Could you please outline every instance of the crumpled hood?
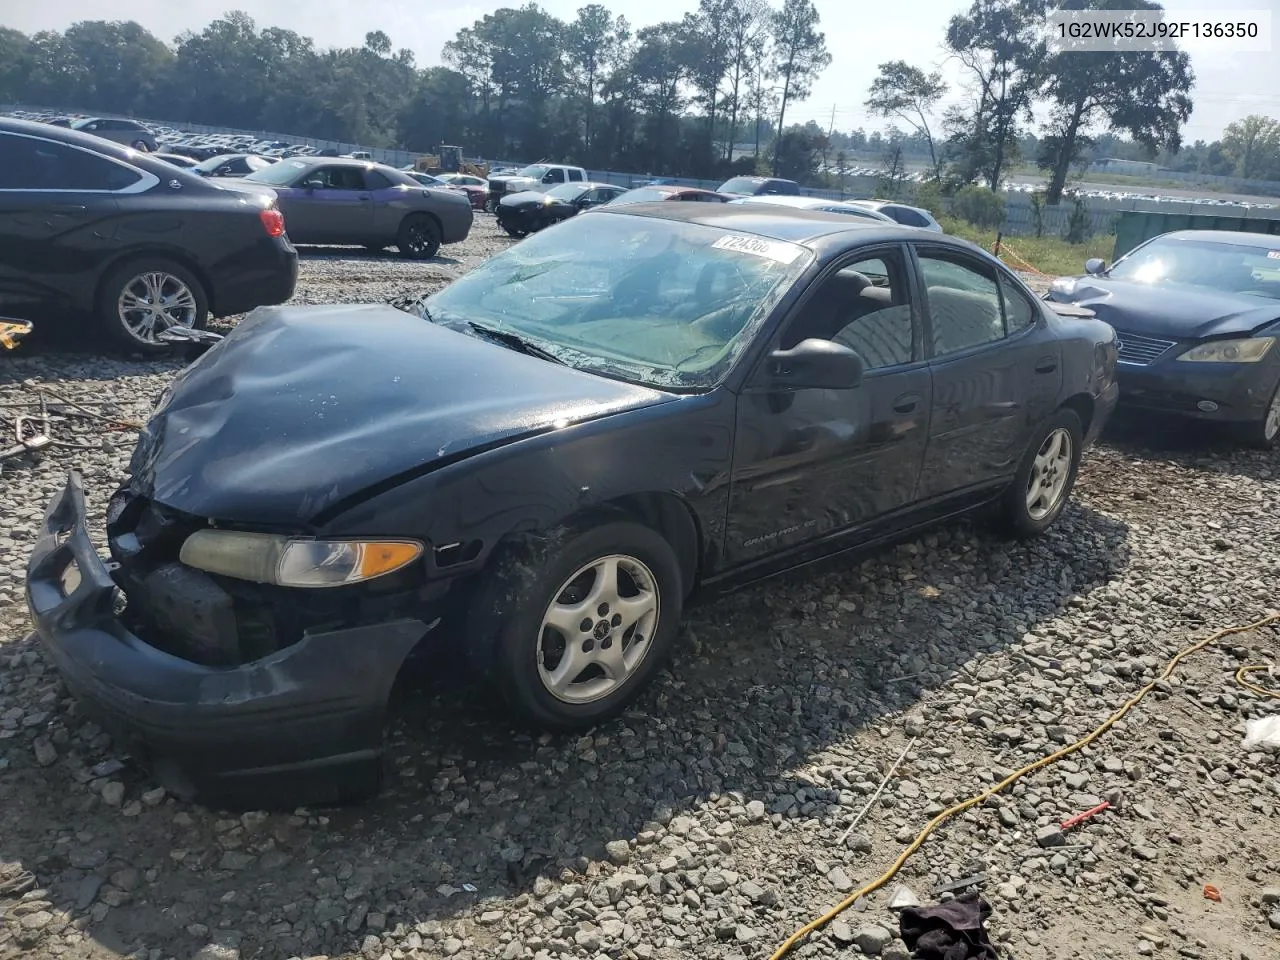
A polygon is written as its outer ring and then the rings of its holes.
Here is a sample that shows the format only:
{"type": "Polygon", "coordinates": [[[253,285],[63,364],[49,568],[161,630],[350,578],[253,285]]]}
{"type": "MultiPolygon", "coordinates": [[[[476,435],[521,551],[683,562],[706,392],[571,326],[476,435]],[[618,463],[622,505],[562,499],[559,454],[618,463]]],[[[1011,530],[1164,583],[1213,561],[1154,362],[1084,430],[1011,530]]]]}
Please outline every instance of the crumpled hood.
{"type": "MultiPolygon", "coordinates": [[[[516,193],[506,193],[499,202],[501,206],[511,208],[531,207],[544,204],[548,199],[546,195],[537,191],[523,191],[516,193]]],[[[551,199],[552,204],[559,201],[551,199]]]]}
{"type": "Polygon", "coordinates": [[[672,395],[584,373],[451,330],[386,305],[265,307],[255,310],[234,331],[176,377],[143,432],[130,467],[132,485],[143,494],[180,511],[211,519],[270,525],[299,525],[376,484],[405,479],[474,453],[571,423],[673,399],[672,395]]]}
{"type": "Polygon", "coordinates": [[[1054,294],[1054,299],[1062,299],[1094,311],[1097,318],[1125,332],[1176,340],[1189,340],[1237,334],[1247,334],[1280,318],[1280,301],[1271,301],[1248,295],[1207,291],[1186,287],[1162,286],[1094,276],[1077,277],[1075,288],[1070,295],[1054,294]]]}

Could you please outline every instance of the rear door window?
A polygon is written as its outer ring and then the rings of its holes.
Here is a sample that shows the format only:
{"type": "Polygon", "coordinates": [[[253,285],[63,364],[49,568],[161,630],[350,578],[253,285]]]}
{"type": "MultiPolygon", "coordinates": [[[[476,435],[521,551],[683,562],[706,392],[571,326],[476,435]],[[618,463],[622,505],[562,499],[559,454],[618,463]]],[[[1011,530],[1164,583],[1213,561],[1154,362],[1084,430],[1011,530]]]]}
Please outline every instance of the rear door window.
{"type": "Polygon", "coordinates": [[[145,178],[141,172],[102,156],[54,141],[0,133],[0,189],[13,190],[120,191],[140,183],[145,178]]]}
{"type": "Polygon", "coordinates": [[[568,179],[572,182],[580,182],[584,180],[583,171],[572,168],[568,170],[568,179]]]}

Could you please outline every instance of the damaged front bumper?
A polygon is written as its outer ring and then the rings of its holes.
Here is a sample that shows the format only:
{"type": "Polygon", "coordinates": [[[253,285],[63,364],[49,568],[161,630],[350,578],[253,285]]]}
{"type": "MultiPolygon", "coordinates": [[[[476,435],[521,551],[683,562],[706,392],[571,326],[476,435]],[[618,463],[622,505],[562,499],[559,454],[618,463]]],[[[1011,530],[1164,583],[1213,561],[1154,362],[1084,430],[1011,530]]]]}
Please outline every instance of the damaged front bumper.
{"type": "Polygon", "coordinates": [[[392,687],[403,660],[436,624],[410,618],[304,635],[299,642],[249,663],[230,667],[204,666],[162,651],[124,627],[115,610],[121,595],[108,564],[94,551],[87,526],[83,482],[75,472],[47,509],[43,530],[28,562],[27,603],[41,641],[73,694],[138,757],[150,763],[163,786],[179,797],[235,806],[274,807],[344,802],[373,794],[381,783],[384,721],[392,687]]]}

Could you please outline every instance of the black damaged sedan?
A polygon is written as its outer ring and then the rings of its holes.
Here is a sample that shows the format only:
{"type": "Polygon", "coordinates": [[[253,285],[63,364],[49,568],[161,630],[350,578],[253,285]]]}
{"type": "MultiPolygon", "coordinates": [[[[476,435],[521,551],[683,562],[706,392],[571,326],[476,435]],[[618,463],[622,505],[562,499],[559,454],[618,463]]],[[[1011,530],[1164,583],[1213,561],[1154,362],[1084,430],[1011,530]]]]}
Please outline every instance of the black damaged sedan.
{"type": "Polygon", "coordinates": [[[1270,449],[1280,437],[1280,279],[1280,237],[1245,232],[1188,230],[1164,234],[1138,246],[1108,269],[1102,260],[1088,261],[1085,276],[1058,279],[1051,285],[1049,299],[1083,306],[1116,329],[1119,339],[1119,376],[1122,409],[1192,418],[1221,424],[1252,445],[1270,449]]]}
{"type": "Polygon", "coordinates": [[[837,215],[742,205],[653,203],[579,217],[499,254],[409,311],[379,306],[290,306],[260,309],[176,378],[155,407],[120,491],[105,492],[108,559],[94,551],[78,474],[52,503],[28,568],[28,602],[40,636],[71,690],[127,739],[177,793],[257,806],[350,799],[377,789],[387,697],[409,655],[461,643],[480,678],[503,696],[521,722],[554,731],[588,727],[631,703],[672,651],[684,606],[696,589],[740,585],[830,554],[875,546],[979,506],[993,506],[1013,534],[1036,535],[1053,523],[1069,498],[1082,451],[1100,431],[1116,400],[1114,332],[1088,316],[1059,316],[1001,264],[964,241],[837,215]]]}
{"type": "Polygon", "coordinates": [[[626,192],[625,188],[603,183],[581,182],[561,184],[546,192],[524,191],[502,197],[496,211],[498,223],[512,238],[519,238],[575,216],[579,213],[606,204],[626,192]]]}

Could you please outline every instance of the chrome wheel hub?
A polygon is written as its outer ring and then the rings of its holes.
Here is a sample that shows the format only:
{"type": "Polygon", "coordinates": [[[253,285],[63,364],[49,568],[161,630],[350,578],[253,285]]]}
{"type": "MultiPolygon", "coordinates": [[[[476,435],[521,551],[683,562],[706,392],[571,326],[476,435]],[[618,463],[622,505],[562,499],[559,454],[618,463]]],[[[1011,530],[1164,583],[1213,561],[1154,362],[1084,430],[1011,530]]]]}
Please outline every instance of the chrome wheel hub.
{"type": "Polygon", "coordinates": [[[1280,389],[1277,390],[1273,397],[1264,422],[1264,436],[1267,441],[1274,440],[1280,431],[1280,389]]]}
{"type": "Polygon", "coordinates": [[[612,555],[597,560],[579,569],[563,584],[545,612],[539,632],[537,662],[539,676],[546,690],[563,703],[586,704],[608,696],[631,677],[649,654],[660,613],[660,599],[654,576],[645,564],[630,556],[612,555]]]}
{"type": "Polygon", "coordinates": [[[195,296],[183,281],[173,275],[162,272],[148,272],[137,276],[124,286],[117,303],[118,316],[125,329],[136,339],[145,343],[158,343],[157,335],[164,330],[173,327],[194,327],[198,311],[195,296]]]}
{"type": "Polygon", "coordinates": [[[1057,508],[1063,496],[1071,469],[1073,451],[1071,434],[1064,428],[1057,428],[1046,437],[1036,454],[1029,477],[1026,495],[1026,504],[1029,516],[1034,520],[1042,520],[1057,508]]]}

